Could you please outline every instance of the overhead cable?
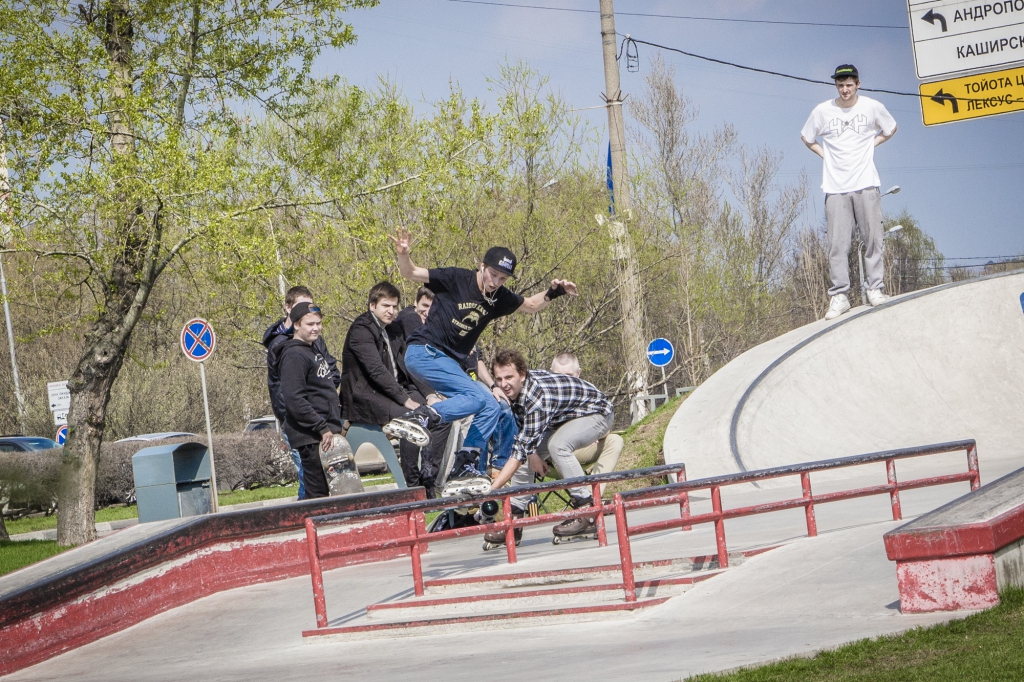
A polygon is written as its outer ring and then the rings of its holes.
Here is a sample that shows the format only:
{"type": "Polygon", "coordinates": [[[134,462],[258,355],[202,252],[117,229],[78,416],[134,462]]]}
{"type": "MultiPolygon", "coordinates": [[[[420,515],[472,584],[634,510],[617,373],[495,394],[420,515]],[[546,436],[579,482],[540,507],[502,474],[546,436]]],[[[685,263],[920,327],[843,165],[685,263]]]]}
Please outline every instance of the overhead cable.
{"type": "MultiPolygon", "coordinates": [[[[700,21],[801,26],[844,28],[887,29],[907,30],[908,26],[834,23],[732,18],[666,14],[616,11],[616,16],[627,16],[653,18],[661,18],[700,21]]],[[[491,6],[591,14],[600,14],[599,10],[543,6],[497,2],[486,0],[446,0],[450,2],[491,6]]]]}

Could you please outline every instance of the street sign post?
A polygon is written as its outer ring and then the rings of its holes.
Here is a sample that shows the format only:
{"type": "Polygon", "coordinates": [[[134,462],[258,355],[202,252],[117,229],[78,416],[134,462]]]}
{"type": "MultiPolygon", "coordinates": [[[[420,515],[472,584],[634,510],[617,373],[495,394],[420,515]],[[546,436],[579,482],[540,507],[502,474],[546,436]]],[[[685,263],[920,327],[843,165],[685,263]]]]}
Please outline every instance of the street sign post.
{"type": "Polygon", "coordinates": [[[1024,66],[1010,69],[923,84],[919,86],[924,125],[928,126],[1008,113],[1024,110],[1024,66]]]}
{"type": "Polygon", "coordinates": [[[917,74],[920,80],[1006,66],[1024,61],[1024,0],[974,0],[970,1],[942,0],[908,0],[908,15],[917,74]]]}
{"type": "Polygon", "coordinates": [[[63,446],[66,442],[68,434],[68,426],[65,424],[59,428],[56,434],[55,440],[59,445],[63,446]]]}
{"type": "Polygon", "coordinates": [[[212,505],[215,513],[219,509],[211,424],[204,362],[212,355],[216,345],[216,337],[212,326],[205,320],[201,318],[194,318],[186,323],[182,330],[180,339],[183,352],[187,358],[199,364],[208,442],[208,448],[210,455],[212,498],[212,505]]]}
{"type": "Polygon", "coordinates": [[[47,383],[48,400],[50,409],[53,414],[55,425],[59,426],[67,424],[67,415],[70,408],[70,394],[67,381],[60,381],[47,383]]]}
{"type": "Polygon", "coordinates": [[[671,362],[674,356],[674,347],[667,339],[661,338],[656,338],[649,343],[647,349],[647,356],[649,361],[652,365],[661,369],[662,379],[662,386],[665,402],[668,402],[668,389],[666,373],[664,368],[671,362]]]}

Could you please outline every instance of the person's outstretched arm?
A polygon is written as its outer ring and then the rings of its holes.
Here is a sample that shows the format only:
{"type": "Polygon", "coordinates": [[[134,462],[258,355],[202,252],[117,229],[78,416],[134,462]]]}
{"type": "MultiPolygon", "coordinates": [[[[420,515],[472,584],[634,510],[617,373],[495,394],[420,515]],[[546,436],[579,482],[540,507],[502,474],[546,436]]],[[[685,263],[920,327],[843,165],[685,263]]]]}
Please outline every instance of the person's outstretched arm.
{"type": "Polygon", "coordinates": [[[412,262],[410,253],[412,238],[411,233],[403,227],[399,227],[396,231],[396,235],[388,237],[395,243],[398,264],[401,275],[407,280],[424,284],[429,282],[429,273],[428,269],[417,266],[412,262]]]}
{"type": "Polygon", "coordinates": [[[566,294],[574,297],[578,295],[577,287],[572,281],[556,279],[551,281],[550,288],[546,291],[540,292],[524,299],[523,304],[518,308],[516,312],[527,314],[535,314],[545,309],[553,299],[566,294]]]}

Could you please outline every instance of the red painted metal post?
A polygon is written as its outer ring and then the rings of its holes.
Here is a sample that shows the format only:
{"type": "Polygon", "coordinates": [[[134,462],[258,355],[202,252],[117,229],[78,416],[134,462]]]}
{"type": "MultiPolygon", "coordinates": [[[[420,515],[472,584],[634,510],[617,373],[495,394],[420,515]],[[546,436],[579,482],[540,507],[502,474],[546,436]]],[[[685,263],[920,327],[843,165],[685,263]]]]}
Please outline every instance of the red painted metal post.
{"type": "Polygon", "coordinates": [[[971,486],[972,491],[977,490],[980,486],[980,474],[978,460],[977,446],[974,444],[967,447],[968,470],[972,473],[971,486]]]}
{"type": "Polygon", "coordinates": [[[620,560],[624,593],[626,602],[636,602],[635,578],[633,567],[626,515],[620,493],[615,495],[613,503],[620,560]]]}
{"type": "Polygon", "coordinates": [[[601,495],[601,486],[599,482],[592,485],[592,498],[594,502],[594,506],[598,509],[598,514],[595,520],[597,535],[599,546],[603,547],[607,546],[607,536],[604,518],[603,501],[601,495]]]}
{"type": "Polygon", "coordinates": [[[808,537],[817,537],[817,532],[816,521],[809,472],[804,472],[800,474],[803,494],[803,499],[807,501],[805,505],[805,513],[808,537]]]}
{"type": "Polygon", "coordinates": [[[511,500],[510,496],[503,497],[503,514],[505,523],[507,523],[506,538],[507,559],[509,564],[513,564],[517,563],[514,528],[512,522],[513,518],[512,513],[511,500]]]}
{"type": "Polygon", "coordinates": [[[890,499],[891,503],[893,520],[902,520],[902,515],[898,484],[896,474],[895,463],[895,459],[887,459],[886,464],[887,480],[889,485],[894,487],[890,492],[890,499]]]}
{"type": "Polygon", "coordinates": [[[324,628],[328,627],[322,572],[318,551],[318,545],[316,529],[311,519],[306,519],[305,524],[312,585],[317,628],[324,628]]]}
{"type": "Polygon", "coordinates": [[[713,511],[716,516],[714,523],[716,536],[718,559],[720,568],[728,568],[728,554],[727,550],[724,526],[724,519],[722,516],[722,506],[719,486],[715,485],[711,487],[713,511]]]}
{"type": "Polygon", "coordinates": [[[410,548],[410,552],[412,564],[412,572],[414,583],[414,590],[415,596],[424,596],[424,589],[420,551],[420,546],[418,540],[419,535],[416,514],[411,512],[408,516],[409,535],[415,540],[410,548]]]}
{"type": "MultiPolygon", "coordinates": [[[[689,503],[688,492],[684,492],[681,494],[680,511],[680,517],[683,519],[688,519],[690,515],[690,507],[689,503]]],[[[677,482],[683,482],[687,480],[685,468],[676,475],[677,482]]],[[[692,530],[692,526],[687,524],[681,527],[681,531],[688,531],[692,530]]]]}

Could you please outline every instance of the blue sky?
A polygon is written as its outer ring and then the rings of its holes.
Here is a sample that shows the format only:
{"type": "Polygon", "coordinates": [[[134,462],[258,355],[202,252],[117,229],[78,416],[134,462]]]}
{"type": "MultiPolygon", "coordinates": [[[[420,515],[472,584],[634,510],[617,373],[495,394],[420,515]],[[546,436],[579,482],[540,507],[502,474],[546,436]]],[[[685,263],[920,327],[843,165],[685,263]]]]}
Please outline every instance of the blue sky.
{"type": "MultiPolygon", "coordinates": [[[[348,13],[359,37],[358,44],[324,55],[317,68],[344,76],[354,84],[372,87],[382,73],[397,83],[409,98],[419,103],[444,97],[452,80],[471,96],[492,100],[486,81],[504,59],[527,59],[574,107],[598,106],[603,88],[599,15],[468,4],[443,0],[382,0],[380,7],[348,13]]],[[[616,0],[617,31],[638,38],[745,65],[826,80],[838,63],[856,63],[864,86],[916,93],[919,82],[915,75],[905,2],[869,0],[838,3],[798,0],[735,0],[715,3],[695,0],[616,0]],[[790,21],[893,25],[903,29],[870,29],[734,23],[625,16],[626,12],[654,13],[790,21]]],[[[898,183],[903,192],[883,199],[887,214],[909,209],[948,258],[1024,254],[1024,112],[925,128],[916,98],[871,94],[885,104],[899,124],[899,133],[875,153],[883,189],[898,183]]],[[[708,132],[724,122],[733,123],[745,145],[770,147],[784,153],[781,181],[793,182],[804,169],[811,180],[810,220],[822,219],[821,161],[800,143],[799,131],[814,105],[835,95],[833,88],[751,73],[666,52],[665,61],[675,66],[677,84],[701,111],[695,127],[708,132]]],[[[638,96],[655,49],[640,45],[641,72],[629,74],[622,63],[622,91],[638,96]]],[[[513,4],[596,10],[599,0],[506,0],[513,4]]],[[[594,125],[606,128],[604,110],[581,112],[594,125]]]]}

